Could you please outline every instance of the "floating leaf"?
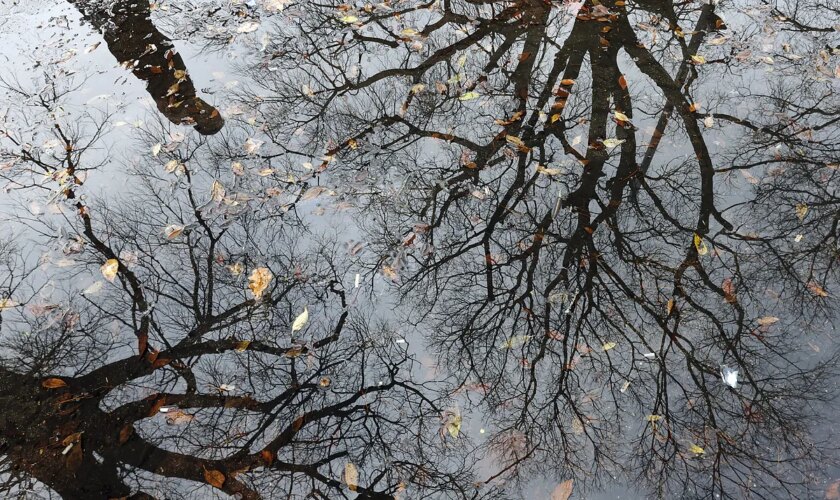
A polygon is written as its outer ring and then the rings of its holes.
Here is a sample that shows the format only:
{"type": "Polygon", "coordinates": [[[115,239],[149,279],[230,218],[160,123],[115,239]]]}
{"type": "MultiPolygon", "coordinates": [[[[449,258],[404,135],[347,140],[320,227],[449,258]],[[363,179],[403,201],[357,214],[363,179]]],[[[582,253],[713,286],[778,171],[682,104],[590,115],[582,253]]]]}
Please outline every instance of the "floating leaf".
{"type": "Polygon", "coordinates": [[[292,324],[292,332],[298,331],[302,329],[308,322],[309,318],[308,308],[305,306],[303,312],[298,315],[295,319],[292,324]]]}
{"type": "Polygon", "coordinates": [[[708,252],[708,248],[701,236],[695,233],[693,238],[693,242],[696,249],[699,255],[706,255],[708,252]]]}
{"type": "Polygon", "coordinates": [[[119,261],[116,259],[109,259],[99,268],[102,274],[108,281],[113,282],[117,274],[119,267],[119,261]]]}
{"type": "Polygon", "coordinates": [[[774,316],[766,316],[759,318],[757,321],[760,326],[768,326],[777,323],[779,320],[779,318],[774,316]]]}
{"type": "Polygon", "coordinates": [[[808,212],[809,208],[805,203],[800,203],[795,206],[795,211],[796,215],[800,221],[803,221],[806,216],[808,212]]]}
{"type": "Polygon", "coordinates": [[[339,20],[347,24],[351,24],[359,21],[359,17],[352,15],[347,15],[339,18],[339,20]]]}
{"type": "Polygon", "coordinates": [[[351,491],[356,491],[358,486],[359,474],[357,467],[351,461],[345,464],[343,477],[345,483],[351,491]]]}
{"type": "Polygon", "coordinates": [[[736,369],[732,369],[725,365],[721,365],[721,376],[724,383],[728,386],[732,388],[737,388],[739,372],[740,371],[736,369]]]}
{"type": "Polygon", "coordinates": [[[256,31],[260,27],[260,23],[255,21],[249,21],[240,25],[237,29],[237,33],[250,33],[256,31]]]}
{"type": "Polygon", "coordinates": [[[691,57],[692,61],[696,64],[702,64],[706,63],[706,60],[704,56],[700,55],[692,55],[691,57]]]}
{"type": "Polygon", "coordinates": [[[603,343],[602,350],[604,351],[608,351],[614,348],[618,345],[616,342],[608,342],[604,344],[603,343]]]}
{"type": "Polygon", "coordinates": [[[714,125],[714,119],[712,115],[710,114],[705,117],[703,122],[705,127],[708,128],[712,128],[714,125]]]}
{"type": "Polygon", "coordinates": [[[610,138],[606,139],[601,142],[608,148],[614,148],[622,144],[627,141],[622,139],[610,138]]]}
{"type": "Polygon", "coordinates": [[[626,116],[623,112],[615,111],[614,115],[616,120],[624,122],[630,122],[630,118],[626,116]]]}
{"type": "Polygon", "coordinates": [[[234,350],[237,352],[243,352],[248,349],[249,345],[250,345],[251,341],[247,340],[241,340],[243,341],[238,341],[234,346],[234,350]]]}
{"type": "Polygon", "coordinates": [[[151,151],[152,155],[156,157],[160,152],[162,147],[162,143],[156,143],[156,144],[152,146],[151,151]]]}
{"type": "Polygon", "coordinates": [[[816,296],[822,297],[826,297],[829,295],[827,291],[815,281],[810,281],[806,284],[809,291],[816,296]]]}
{"type": "Polygon", "coordinates": [[[48,378],[41,382],[43,387],[49,389],[56,389],[66,387],[67,383],[63,380],[59,378],[48,378]]]}
{"type": "Polygon", "coordinates": [[[214,181],[211,187],[211,199],[216,202],[220,202],[224,199],[226,191],[223,185],[218,180],[214,180],[214,181]]]}
{"type": "Polygon", "coordinates": [[[19,306],[20,304],[19,303],[14,301],[9,298],[4,298],[0,299],[0,311],[1,311],[15,307],[19,306]]]}
{"type": "Polygon", "coordinates": [[[622,90],[627,89],[628,85],[626,79],[624,75],[620,75],[618,79],[618,83],[620,87],[622,90]]]}
{"type": "Polygon", "coordinates": [[[576,80],[572,79],[564,79],[559,83],[564,86],[571,86],[575,84],[576,80]]]}
{"type": "Polygon", "coordinates": [[[205,481],[209,484],[217,488],[222,488],[224,483],[226,479],[224,474],[217,470],[205,470],[204,475],[205,481]]]}
{"type": "Polygon", "coordinates": [[[264,141],[255,140],[252,138],[248,138],[245,142],[243,148],[246,153],[250,155],[256,153],[262,145],[264,141]]]}
{"type": "Polygon", "coordinates": [[[254,296],[255,299],[260,299],[267,288],[273,277],[271,272],[268,268],[262,267],[254,269],[254,270],[249,277],[249,284],[248,286],[254,296]]]}
{"type": "Polygon", "coordinates": [[[663,419],[662,415],[651,414],[646,417],[647,422],[657,422],[663,419]]]}
{"type": "Polygon", "coordinates": [[[452,408],[445,412],[444,428],[451,437],[457,439],[459,436],[462,423],[462,417],[459,410],[456,408],[452,408]]]}
{"type": "Polygon", "coordinates": [[[481,95],[474,91],[470,91],[463,94],[459,97],[459,100],[464,101],[475,99],[479,97],[481,95]]]}
{"type": "Polygon", "coordinates": [[[516,335],[502,342],[499,346],[500,349],[510,349],[521,346],[528,342],[532,337],[531,335],[516,335]]]}
{"type": "Polygon", "coordinates": [[[701,447],[697,445],[692,443],[689,448],[690,452],[697,454],[704,454],[705,450],[701,447]]]}
{"type": "Polygon", "coordinates": [[[573,492],[574,481],[573,479],[569,479],[558,484],[554,489],[551,494],[550,500],[568,500],[573,492]]]}
{"type": "Polygon", "coordinates": [[[176,238],[181,235],[185,228],[184,226],[176,224],[172,224],[164,227],[164,233],[167,239],[171,240],[176,238]]]}

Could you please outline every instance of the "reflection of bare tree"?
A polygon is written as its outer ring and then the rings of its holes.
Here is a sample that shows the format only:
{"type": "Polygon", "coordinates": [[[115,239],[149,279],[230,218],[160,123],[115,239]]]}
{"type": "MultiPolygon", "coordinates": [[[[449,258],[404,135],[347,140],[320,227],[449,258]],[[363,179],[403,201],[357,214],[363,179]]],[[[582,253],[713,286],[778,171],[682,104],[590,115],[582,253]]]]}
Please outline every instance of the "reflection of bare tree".
{"type": "Polygon", "coordinates": [[[182,57],[177,53],[172,42],[156,28],[151,19],[150,5],[145,2],[123,1],[104,3],[93,0],[72,0],[82,13],[85,20],[101,31],[110,52],[139,79],[146,82],[147,90],[156,103],[159,111],[173,123],[193,125],[200,134],[215,134],[223,127],[224,121],[218,110],[196,95],[195,88],[182,57]]]}
{"type": "MultiPolygon", "coordinates": [[[[293,496],[323,498],[357,495],[363,498],[391,498],[404,494],[473,497],[469,462],[460,448],[440,439],[438,430],[447,399],[442,383],[429,386],[413,381],[414,359],[344,286],[347,262],[330,241],[312,237],[296,220],[294,206],[305,195],[306,183],[285,185],[265,176],[231,174],[230,159],[218,152],[242,148],[235,135],[212,143],[175,134],[159,153],[136,167],[129,191],[113,199],[90,201],[78,165],[85,165],[85,128],[71,130],[59,120],[52,128],[62,142],[64,154],[37,156],[19,145],[30,143],[24,136],[8,136],[3,155],[14,157],[5,175],[27,189],[54,189],[56,216],[21,222],[47,239],[37,264],[24,257],[29,248],[3,247],[0,390],[4,492],[17,495],[37,481],[66,498],[178,496],[190,481],[205,483],[242,498],[293,496]],[[256,269],[273,277],[264,290],[251,282],[256,269]],[[293,332],[292,322],[305,308],[311,317],[293,332]],[[182,479],[166,487],[161,478],[182,479]]],[[[166,135],[166,130],[146,130],[151,142],[166,135]]]]}
{"type": "MultiPolygon", "coordinates": [[[[586,2],[575,15],[541,2],[498,4],[490,2],[406,3],[356,10],[348,6],[316,10],[301,18],[300,29],[278,26],[272,72],[259,73],[259,88],[243,96],[250,103],[257,98],[273,144],[289,154],[328,155],[319,168],[361,194],[371,238],[381,259],[372,267],[399,285],[406,302],[417,309],[410,319],[429,328],[441,360],[461,377],[466,390],[480,390],[498,429],[497,446],[505,450],[510,468],[535,466],[534,456],[551,456],[546,462],[580,476],[607,471],[627,471],[647,477],[655,490],[738,496],[740,491],[800,493],[826,450],[810,441],[807,430],[829,396],[816,390],[833,374],[834,355],[806,362],[800,339],[785,331],[815,328],[832,315],[827,289],[836,282],[836,207],[832,184],[838,156],[837,95],[809,75],[837,63],[831,49],[805,56],[795,53],[797,40],[784,39],[776,67],[779,82],[766,89],[757,78],[756,64],[776,62],[745,42],[730,40],[719,6],[648,2],[586,2]],[[739,369],[740,385],[734,392],[720,382],[720,364],[739,369]],[[733,146],[716,146],[710,138],[722,128],[733,146]],[[715,90],[721,80],[732,82],[738,96],[715,90]],[[656,120],[647,140],[639,138],[648,116],[656,120]],[[743,112],[737,99],[751,103],[757,117],[743,112]],[[663,158],[668,141],[681,155],[663,158]],[[627,457],[627,436],[640,436],[627,457]],[[664,104],[652,110],[650,95],[664,104]]],[[[803,40],[829,32],[830,22],[777,15],[769,8],[756,10],[766,33],[792,29],[803,40]]]]}
{"type": "MultiPolygon", "coordinates": [[[[4,275],[3,339],[6,349],[3,402],[22,401],[3,426],[7,461],[43,483],[71,497],[89,491],[148,491],[149,474],[206,482],[247,497],[305,494],[318,498],[347,495],[345,463],[357,464],[361,496],[474,496],[472,462],[460,447],[443,448],[440,437],[459,433],[461,418],[487,418],[492,435],[486,450],[500,465],[479,486],[522,480],[535,471],[584,478],[594,486],[607,474],[641,479],[656,496],[802,496],[810,489],[809,474],[832,456],[810,429],[833,393],[824,391],[836,368],[836,353],[803,351],[804,331],[819,333],[831,318],[837,242],[838,103],[824,72],[836,62],[825,21],[778,6],[745,10],[742,21],[785,35],[772,57],[726,31],[726,5],[661,2],[584,2],[580,10],[541,2],[394,2],[360,7],[318,4],[261,19],[275,28],[242,103],[264,135],[249,138],[230,128],[211,140],[144,130],[144,152],[129,196],[97,204],[81,198],[84,142],[60,124],[53,132],[66,154],[41,155],[22,137],[9,133],[3,176],[28,189],[56,180],[65,218],[50,260],[66,289],[42,294],[38,268],[8,247],[4,275]],[[413,361],[374,320],[350,313],[364,297],[345,288],[348,261],[367,262],[368,269],[399,288],[410,324],[417,326],[455,378],[464,409],[450,409],[445,384],[422,385],[412,381],[413,361]],[[343,208],[356,204],[369,249],[340,258],[335,243],[309,235],[298,205],[332,191],[343,208]],[[116,280],[79,295],[83,280],[110,258],[116,261],[116,280]],[[275,279],[260,301],[247,293],[247,275],[268,268],[275,279]],[[305,304],[313,318],[302,333],[287,333],[305,304]],[[721,364],[738,370],[737,388],[721,383],[721,364]],[[756,66],[770,61],[778,78],[766,85],[756,66]],[[74,482],[73,472],[97,475],[99,483],[74,482]],[[818,47],[816,54],[797,54],[806,42],[818,47]],[[45,421],[35,432],[27,422],[45,421]]],[[[56,227],[26,223],[55,239],[56,227]]]]}

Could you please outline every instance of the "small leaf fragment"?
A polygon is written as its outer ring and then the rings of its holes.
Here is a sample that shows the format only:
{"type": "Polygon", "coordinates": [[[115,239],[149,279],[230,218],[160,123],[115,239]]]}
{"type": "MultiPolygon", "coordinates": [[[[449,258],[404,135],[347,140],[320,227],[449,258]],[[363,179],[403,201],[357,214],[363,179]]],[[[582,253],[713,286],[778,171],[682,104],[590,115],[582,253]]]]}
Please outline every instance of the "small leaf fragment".
{"type": "Polygon", "coordinates": [[[618,345],[616,342],[608,342],[604,344],[603,343],[602,350],[604,351],[608,351],[614,348],[618,345]]]}
{"type": "Polygon", "coordinates": [[[701,454],[699,455],[705,454],[705,450],[701,447],[697,445],[692,443],[689,448],[690,452],[697,454],[701,454]]]}
{"type": "Polygon", "coordinates": [[[459,100],[464,101],[475,99],[479,97],[481,95],[474,91],[470,91],[463,94],[458,98],[459,100]]]}

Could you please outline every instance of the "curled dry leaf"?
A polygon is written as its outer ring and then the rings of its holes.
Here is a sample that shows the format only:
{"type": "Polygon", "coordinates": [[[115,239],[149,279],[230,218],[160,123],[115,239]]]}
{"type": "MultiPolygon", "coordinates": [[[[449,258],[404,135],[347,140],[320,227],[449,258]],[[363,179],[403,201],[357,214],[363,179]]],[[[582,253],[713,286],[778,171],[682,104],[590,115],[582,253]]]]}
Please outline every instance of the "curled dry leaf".
{"type": "Polygon", "coordinates": [[[573,479],[569,479],[558,484],[554,489],[551,494],[550,500],[568,500],[573,492],[574,481],[573,479]]]}
{"type": "Polygon", "coordinates": [[[248,286],[254,296],[255,299],[260,299],[272,280],[273,276],[269,269],[264,267],[254,269],[254,270],[249,277],[249,284],[248,286]]]}
{"type": "Polygon", "coordinates": [[[292,324],[292,333],[300,330],[308,323],[309,317],[308,308],[304,306],[304,311],[297,316],[292,324]]]}
{"type": "Polygon", "coordinates": [[[119,266],[119,261],[116,259],[109,259],[99,268],[102,274],[108,281],[113,282],[117,274],[119,266]]]}
{"type": "Polygon", "coordinates": [[[352,462],[348,462],[345,466],[344,471],[344,481],[348,487],[352,491],[356,491],[358,487],[359,473],[357,467],[352,462]]]}
{"type": "Polygon", "coordinates": [[[170,224],[164,228],[164,233],[167,239],[171,240],[176,238],[182,234],[185,228],[184,226],[175,224],[170,224]]]}
{"type": "Polygon", "coordinates": [[[217,488],[222,488],[226,479],[224,474],[217,470],[204,470],[204,477],[206,482],[217,488]]]}
{"type": "Polygon", "coordinates": [[[49,389],[56,389],[66,387],[67,383],[63,380],[59,378],[46,378],[42,383],[42,387],[49,389]]]}

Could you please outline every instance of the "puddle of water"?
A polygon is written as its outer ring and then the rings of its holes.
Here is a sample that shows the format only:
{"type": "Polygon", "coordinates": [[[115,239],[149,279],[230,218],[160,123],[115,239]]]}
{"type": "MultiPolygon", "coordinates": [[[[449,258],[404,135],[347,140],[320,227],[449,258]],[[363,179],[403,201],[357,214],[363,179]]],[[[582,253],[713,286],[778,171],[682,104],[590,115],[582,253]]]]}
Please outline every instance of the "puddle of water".
{"type": "Polygon", "coordinates": [[[283,0],[152,2],[80,1],[0,3],[0,176],[3,238],[0,248],[0,488],[8,497],[121,498],[685,498],[840,497],[834,429],[837,422],[837,173],[840,166],[840,13],[829,4],[757,6],[752,2],[474,2],[294,3],[283,0]]]}

